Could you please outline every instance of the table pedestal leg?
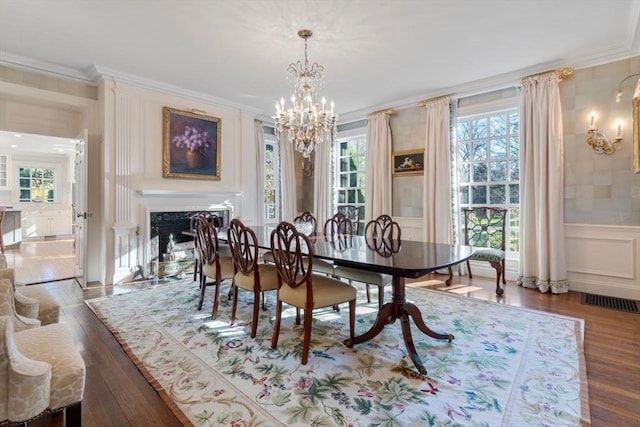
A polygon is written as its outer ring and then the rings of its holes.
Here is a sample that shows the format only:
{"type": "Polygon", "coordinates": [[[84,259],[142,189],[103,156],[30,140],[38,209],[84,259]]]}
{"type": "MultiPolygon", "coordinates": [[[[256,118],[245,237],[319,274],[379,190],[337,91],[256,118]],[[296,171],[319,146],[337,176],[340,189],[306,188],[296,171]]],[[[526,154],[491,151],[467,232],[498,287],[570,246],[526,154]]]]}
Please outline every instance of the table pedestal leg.
{"type": "Polygon", "coordinates": [[[402,331],[405,344],[410,357],[416,367],[421,374],[426,375],[427,372],[423,365],[421,360],[416,351],[413,341],[410,328],[409,317],[413,318],[416,325],[421,331],[431,337],[438,339],[445,339],[451,342],[454,338],[453,334],[439,333],[432,330],[424,323],[421,313],[418,307],[413,304],[406,302],[405,283],[404,277],[393,277],[392,290],[393,297],[392,302],[385,304],[380,310],[377,318],[370,330],[359,336],[344,341],[345,345],[352,347],[356,344],[362,343],[372,339],[380,333],[386,324],[394,323],[397,318],[401,320],[402,331]]]}

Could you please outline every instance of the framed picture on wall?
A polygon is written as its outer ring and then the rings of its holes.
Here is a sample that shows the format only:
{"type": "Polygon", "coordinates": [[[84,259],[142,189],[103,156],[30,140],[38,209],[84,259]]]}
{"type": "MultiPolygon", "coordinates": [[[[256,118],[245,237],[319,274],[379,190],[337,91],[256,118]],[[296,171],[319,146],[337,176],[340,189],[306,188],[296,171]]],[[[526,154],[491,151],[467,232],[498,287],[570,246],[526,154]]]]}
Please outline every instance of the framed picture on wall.
{"type": "Polygon", "coordinates": [[[422,175],[424,172],[424,149],[417,150],[410,150],[394,152],[392,154],[392,168],[394,176],[413,175],[422,175]]]}
{"type": "Polygon", "coordinates": [[[168,107],[163,107],[163,178],[214,180],[220,180],[221,173],[220,164],[221,119],[192,111],[184,111],[168,107]]]}

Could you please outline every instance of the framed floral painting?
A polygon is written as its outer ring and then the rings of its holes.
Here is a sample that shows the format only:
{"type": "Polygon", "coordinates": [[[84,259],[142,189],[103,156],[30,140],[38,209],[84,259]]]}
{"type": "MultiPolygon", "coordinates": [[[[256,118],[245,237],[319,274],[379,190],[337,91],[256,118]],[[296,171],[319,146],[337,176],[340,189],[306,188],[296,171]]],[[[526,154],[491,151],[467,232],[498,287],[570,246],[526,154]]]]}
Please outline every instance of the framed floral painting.
{"type": "Polygon", "coordinates": [[[221,119],[193,111],[185,111],[163,106],[163,178],[214,180],[220,180],[220,159],[221,119]]]}

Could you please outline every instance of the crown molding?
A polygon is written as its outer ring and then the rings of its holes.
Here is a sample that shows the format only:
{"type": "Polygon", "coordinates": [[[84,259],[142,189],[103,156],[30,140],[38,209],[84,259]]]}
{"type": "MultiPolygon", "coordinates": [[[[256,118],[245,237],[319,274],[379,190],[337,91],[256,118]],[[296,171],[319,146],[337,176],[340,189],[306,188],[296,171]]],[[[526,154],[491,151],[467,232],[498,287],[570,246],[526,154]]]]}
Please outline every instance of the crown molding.
{"type": "Polygon", "coordinates": [[[80,83],[94,85],[97,83],[91,79],[90,73],[75,69],[44,62],[21,56],[0,51],[0,65],[6,66],[26,71],[30,71],[80,83]]]}

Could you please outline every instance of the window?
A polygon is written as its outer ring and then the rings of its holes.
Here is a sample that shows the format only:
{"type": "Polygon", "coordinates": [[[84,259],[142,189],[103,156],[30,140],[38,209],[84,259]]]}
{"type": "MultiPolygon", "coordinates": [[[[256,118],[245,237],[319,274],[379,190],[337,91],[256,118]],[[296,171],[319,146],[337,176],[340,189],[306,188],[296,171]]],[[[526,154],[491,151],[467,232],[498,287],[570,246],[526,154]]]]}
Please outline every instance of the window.
{"type": "Polygon", "coordinates": [[[516,108],[505,111],[458,118],[456,132],[456,178],[460,207],[489,206],[509,209],[506,234],[507,240],[507,256],[515,257],[519,249],[519,138],[518,130],[519,122],[516,108]]]}
{"type": "Polygon", "coordinates": [[[19,202],[55,202],[55,169],[51,168],[39,168],[19,167],[19,202]]]}
{"type": "Polygon", "coordinates": [[[265,187],[264,194],[264,223],[275,223],[279,222],[280,216],[280,197],[279,174],[279,155],[278,146],[275,140],[265,138],[264,174],[264,183],[265,187]]]}
{"type": "Polygon", "coordinates": [[[365,188],[365,173],[366,139],[365,135],[352,136],[354,137],[337,139],[334,151],[334,181],[335,197],[334,199],[335,211],[343,211],[354,222],[354,226],[359,234],[363,234],[364,230],[365,188]],[[350,211],[358,212],[357,218],[347,213],[350,211]]]}

